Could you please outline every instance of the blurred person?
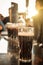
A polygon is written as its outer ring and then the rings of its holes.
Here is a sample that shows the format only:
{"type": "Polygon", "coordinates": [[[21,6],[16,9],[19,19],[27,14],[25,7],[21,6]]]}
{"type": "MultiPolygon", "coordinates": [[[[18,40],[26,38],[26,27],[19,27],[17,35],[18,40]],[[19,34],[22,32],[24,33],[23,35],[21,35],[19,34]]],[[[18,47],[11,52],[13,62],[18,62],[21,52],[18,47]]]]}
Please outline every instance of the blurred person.
{"type": "Polygon", "coordinates": [[[43,43],[43,0],[36,0],[36,8],[38,12],[38,14],[37,15],[33,17],[33,21],[34,29],[34,39],[38,41],[36,42],[43,43]]]}
{"type": "Polygon", "coordinates": [[[10,22],[9,16],[5,17],[3,21],[4,25],[6,25],[6,23],[10,22]]]}
{"type": "Polygon", "coordinates": [[[0,31],[5,31],[5,26],[3,22],[4,16],[3,18],[2,14],[0,14],[0,31]]]}
{"type": "Polygon", "coordinates": [[[35,46],[34,44],[34,50],[33,48],[34,53],[33,51],[34,60],[32,60],[33,65],[43,65],[43,0],[36,0],[36,9],[38,10],[38,14],[37,15],[33,17],[33,21],[34,31],[34,38],[36,42],[34,42],[35,46]]]}
{"type": "Polygon", "coordinates": [[[0,16],[1,21],[5,20],[4,19],[4,17],[1,13],[0,16]]]}

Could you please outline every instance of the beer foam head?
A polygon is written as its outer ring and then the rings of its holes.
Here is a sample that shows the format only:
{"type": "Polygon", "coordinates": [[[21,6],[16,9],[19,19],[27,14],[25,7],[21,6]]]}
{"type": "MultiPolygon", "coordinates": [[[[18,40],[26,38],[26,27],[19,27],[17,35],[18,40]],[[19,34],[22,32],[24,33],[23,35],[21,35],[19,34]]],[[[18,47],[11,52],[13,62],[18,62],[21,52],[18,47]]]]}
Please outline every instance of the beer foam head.
{"type": "Polygon", "coordinates": [[[18,32],[18,35],[21,36],[28,36],[28,33],[26,32],[18,32]]]}
{"type": "Polygon", "coordinates": [[[34,33],[26,32],[18,32],[18,36],[34,36],[34,33]]]}
{"type": "Polygon", "coordinates": [[[7,23],[6,26],[8,28],[17,28],[19,26],[15,23],[7,23]]]}

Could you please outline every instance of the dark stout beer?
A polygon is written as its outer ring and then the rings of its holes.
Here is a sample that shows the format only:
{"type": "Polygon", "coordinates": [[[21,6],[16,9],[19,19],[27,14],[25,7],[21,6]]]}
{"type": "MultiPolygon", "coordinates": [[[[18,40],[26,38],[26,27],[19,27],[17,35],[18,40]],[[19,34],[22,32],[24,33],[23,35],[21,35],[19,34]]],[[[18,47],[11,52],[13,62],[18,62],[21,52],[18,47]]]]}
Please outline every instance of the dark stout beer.
{"type": "Polygon", "coordinates": [[[17,41],[18,37],[18,29],[16,25],[17,24],[12,23],[8,23],[7,26],[8,33],[9,43],[9,51],[13,53],[15,53],[17,50],[16,46],[17,48],[18,46],[18,39],[17,41]]]}
{"type": "Polygon", "coordinates": [[[8,35],[10,37],[16,37],[18,34],[18,26],[17,28],[16,24],[12,23],[8,23],[7,25],[8,35]]]}
{"type": "Polygon", "coordinates": [[[8,29],[8,36],[11,37],[9,36],[13,37],[16,37],[18,35],[18,31],[17,28],[11,28],[13,27],[9,28],[8,29]]]}
{"type": "Polygon", "coordinates": [[[19,34],[19,39],[21,52],[20,53],[20,58],[26,60],[32,59],[31,58],[31,54],[32,44],[32,40],[31,36],[29,36],[25,35],[29,33],[27,33],[25,34],[21,32],[21,34],[19,34]]]}

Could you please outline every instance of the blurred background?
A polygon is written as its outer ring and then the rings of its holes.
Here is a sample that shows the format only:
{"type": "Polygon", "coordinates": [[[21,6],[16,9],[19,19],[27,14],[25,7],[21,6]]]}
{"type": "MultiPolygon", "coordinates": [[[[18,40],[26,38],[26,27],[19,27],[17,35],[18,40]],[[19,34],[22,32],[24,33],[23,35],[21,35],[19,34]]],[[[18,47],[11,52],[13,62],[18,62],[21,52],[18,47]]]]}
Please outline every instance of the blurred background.
{"type": "Polygon", "coordinates": [[[13,2],[18,3],[18,13],[25,12],[26,12],[26,6],[28,9],[28,13],[31,18],[32,15],[36,14],[35,7],[35,1],[37,0],[0,0],[0,13],[4,15],[2,16],[6,16],[5,17],[9,15],[9,11],[8,10],[11,6],[11,2],[13,2]],[[26,5],[26,1],[28,1],[27,3],[26,5]],[[34,14],[33,13],[34,11],[34,14]]]}

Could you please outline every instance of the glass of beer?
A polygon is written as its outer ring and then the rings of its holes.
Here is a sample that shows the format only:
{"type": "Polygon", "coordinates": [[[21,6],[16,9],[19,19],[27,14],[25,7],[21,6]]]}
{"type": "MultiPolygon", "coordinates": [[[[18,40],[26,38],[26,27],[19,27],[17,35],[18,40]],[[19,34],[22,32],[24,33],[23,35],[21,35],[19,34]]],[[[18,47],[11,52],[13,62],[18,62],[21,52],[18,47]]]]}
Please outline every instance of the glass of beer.
{"type": "Polygon", "coordinates": [[[7,24],[8,36],[11,37],[16,37],[18,34],[18,29],[15,23],[7,23],[7,24]]]}
{"type": "Polygon", "coordinates": [[[12,23],[8,23],[7,26],[8,35],[9,45],[9,51],[13,53],[18,53],[19,49],[19,45],[18,36],[18,28],[16,24],[12,23]]]}
{"type": "Polygon", "coordinates": [[[31,56],[32,44],[33,35],[31,31],[31,35],[29,30],[32,28],[25,27],[21,28],[21,32],[20,30],[20,28],[18,33],[20,45],[21,52],[20,50],[20,58],[26,60],[32,59],[31,58],[31,56]]]}

